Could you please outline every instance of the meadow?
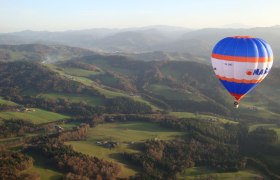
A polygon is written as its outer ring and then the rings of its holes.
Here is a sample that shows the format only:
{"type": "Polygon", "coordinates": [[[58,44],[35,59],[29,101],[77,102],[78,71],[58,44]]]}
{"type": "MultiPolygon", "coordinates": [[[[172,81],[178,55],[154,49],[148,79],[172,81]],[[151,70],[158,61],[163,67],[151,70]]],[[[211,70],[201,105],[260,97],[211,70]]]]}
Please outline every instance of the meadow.
{"type": "Polygon", "coordinates": [[[100,97],[94,96],[85,95],[81,94],[76,94],[58,93],[41,93],[37,95],[37,97],[41,97],[47,99],[54,99],[63,98],[67,99],[71,102],[78,103],[83,101],[86,102],[91,105],[103,105],[104,103],[104,99],[100,97]]]}
{"type": "Polygon", "coordinates": [[[202,101],[204,100],[202,97],[195,95],[192,93],[186,90],[181,90],[173,88],[171,88],[163,84],[149,84],[151,85],[147,86],[147,90],[152,92],[158,95],[162,96],[167,99],[170,100],[189,100],[198,101],[202,101]]]}
{"type": "Polygon", "coordinates": [[[249,180],[262,179],[263,176],[259,174],[260,173],[256,171],[251,169],[247,169],[236,172],[231,172],[219,173],[216,171],[208,168],[202,167],[194,167],[192,168],[188,168],[182,173],[177,175],[177,178],[180,180],[191,179],[204,179],[210,176],[216,180],[221,180],[225,179],[229,180],[231,179],[236,180],[240,179],[245,180],[249,180]]]}
{"type": "Polygon", "coordinates": [[[139,169],[130,164],[123,159],[121,154],[124,152],[131,153],[139,152],[138,149],[139,143],[146,141],[144,140],[153,139],[170,140],[176,137],[184,135],[184,133],[169,130],[160,126],[156,123],[146,122],[124,122],[120,123],[109,123],[97,125],[96,127],[89,129],[86,141],[75,141],[65,142],[69,145],[72,145],[75,150],[89,155],[98,157],[110,161],[118,163],[121,167],[122,171],[120,175],[122,177],[127,177],[135,174],[139,169]],[[97,143],[102,141],[114,141],[120,143],[116,148],[109,149],[97,144],[97,143]]]}
{"type": "Polygon", "coordinates": [[[203,114],[187,112],[170,112],[169,114],[178,118],[191,118],[207,120],[213,119],[211,120],[216,120],[223,123],[232,123],[237,124],[238,122],[228,119],[224,117],[219,117],[212,115],[203,114]]]}
{"type": "Polygon", "coordinates": [[[36,108],[32,108],[30,112],[18,112],[6,111],[0,112],[0,119],[4,120],[11,119],[21,119],[29,121],[35,124],[49,123],[50,122],[61,120],[69,118],[69,116],[64,115],[53,112],[48,111],[36,108]]]}

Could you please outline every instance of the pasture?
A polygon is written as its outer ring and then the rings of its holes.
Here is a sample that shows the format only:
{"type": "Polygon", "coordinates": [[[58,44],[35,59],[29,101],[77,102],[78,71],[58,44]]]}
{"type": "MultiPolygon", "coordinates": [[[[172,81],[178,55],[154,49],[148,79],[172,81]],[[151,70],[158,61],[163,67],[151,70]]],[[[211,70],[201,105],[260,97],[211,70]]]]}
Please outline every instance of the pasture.
{"type": "Polygon", "coordinates": [[[71,102],[77,103],[82,101],[86,102],[91,105],[103,105],[104,103],[104,99],[101,97],[86,95],[80,94],[76,94],[58,93],[42,93],[36,96],[48,99],[54,99],[63,98],[67,99],[71,102]]]}
{"type": "Polygon", "coordinates": [[[162,84],[151,84],[147,86],[147,90],[150,91],[151,91],[156,94],[162,96],[167,99],[170,100],[189,100],[198,101],[203,101],[204,99],[198,95],[194,95],[194,94],[186,90],[183,90],[169,87],[169,86],[162,84]]]}
{"type": "Polygon", "coordinates": [[[0,112],[0,119],[6,120],[9,119],[21,119],[29,121],[35,124],[39,124],[51,122],[66,119],[70,117],[65,115],[64,115],[36,108],[32,108],[30,112],[22,112],[6,111],[0,112]]]}
{"type": "Polygon", "coordinates": [[[177,178],[180,180],[189,179],[205,179],[208,177],[212,177],[212,178],[217,180],[228,179],[236,180],[240,179],[245,180],[249,180],[262,179],[263,176],[259,173],[256,171],[251,169],[247,169],[236,172],[232,172],[218,173],[217,171],[202,167],[195,167],[191,168],[187,168],[182,174],[178,174],[177,178]]]}
{"type": "Polygon", "coordinates": [[[223,123],[232,123],[237,124],[238,122],[228,119],[224,117],[220,117],[211,115],[195,113],[187,112],[170,112],[169,114],[174,116],[178,118],[193,118],[198,119],[211,120],[209,119],[214,120],[216,120],[223,123]]]}
{"type": "Polygon", "coordinates": [[[110,161],[118,163],[121,167],[122,171],[120,177],[127,177],[136,173],[139,169],[128,163],[123,159],[121,154],[124,152],[131,153],[138,152],[137,144],[144,141],[149,139],[153,139],[157,138],[163,140],[170,140],[178,136],[184,135],[184,133],[174,131],[164,128],[160,126],[156,123],[146,122],[124,122],[120,123],[109,123],[97,125],[96,127],[89,129],[86,141],[71,141],[65,143],[73,146],[75,150],[83,153],[110,161]],[[114,141],[119,143],[116,148],[108,149],[101,145],[97,144],[97,142],[101,142],[104,141],[114,141]]]}

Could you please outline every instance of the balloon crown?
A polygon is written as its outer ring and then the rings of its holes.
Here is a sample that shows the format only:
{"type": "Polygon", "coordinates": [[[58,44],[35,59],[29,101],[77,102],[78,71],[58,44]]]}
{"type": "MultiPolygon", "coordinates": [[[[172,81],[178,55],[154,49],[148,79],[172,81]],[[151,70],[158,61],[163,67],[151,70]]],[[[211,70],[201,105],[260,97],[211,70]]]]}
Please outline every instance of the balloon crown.
{"type": "Polygon", "coordinates": [[[233,36],[233,38],[240,38],[247,39],[252,38],[254,37],[248,36],[233,36]]]}

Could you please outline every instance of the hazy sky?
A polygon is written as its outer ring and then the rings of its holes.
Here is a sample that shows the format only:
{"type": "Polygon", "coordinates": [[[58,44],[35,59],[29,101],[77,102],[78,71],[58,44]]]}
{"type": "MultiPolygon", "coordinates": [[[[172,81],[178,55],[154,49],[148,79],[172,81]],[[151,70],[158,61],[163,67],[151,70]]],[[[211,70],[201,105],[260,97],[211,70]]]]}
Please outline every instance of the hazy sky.
{"type": "Polygon", "coordinates": [[[250,26],[272,26],[280,23],[280,0],[0,0],[0,32],[7,32],[25,30],[42,30],[57,31],[75,29],[83,29],[101,27],[117,28],[145,26],[152,25],[165,25],[180,26],[192,28],[215,27],[220,27],[229,24],[238,23],[250,26]]]}

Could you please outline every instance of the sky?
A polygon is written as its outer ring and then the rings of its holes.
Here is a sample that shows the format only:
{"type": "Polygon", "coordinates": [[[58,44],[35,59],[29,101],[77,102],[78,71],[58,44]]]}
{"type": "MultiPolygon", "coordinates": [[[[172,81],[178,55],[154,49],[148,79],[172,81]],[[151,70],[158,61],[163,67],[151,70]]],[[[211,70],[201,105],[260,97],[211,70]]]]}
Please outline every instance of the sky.
{"type": "Polygon", "coordinates": [[[280,0],[0,0],[0,32],[10,32],[26,30],[46,31],[59,31],[98,28],[117,28],[138,27],[154,25],[165,25],[185,27],[195,29],[211,27],[221,27],[232,24],[241,24],[252,27],[259,27],[280,25],[280,0]]]}

